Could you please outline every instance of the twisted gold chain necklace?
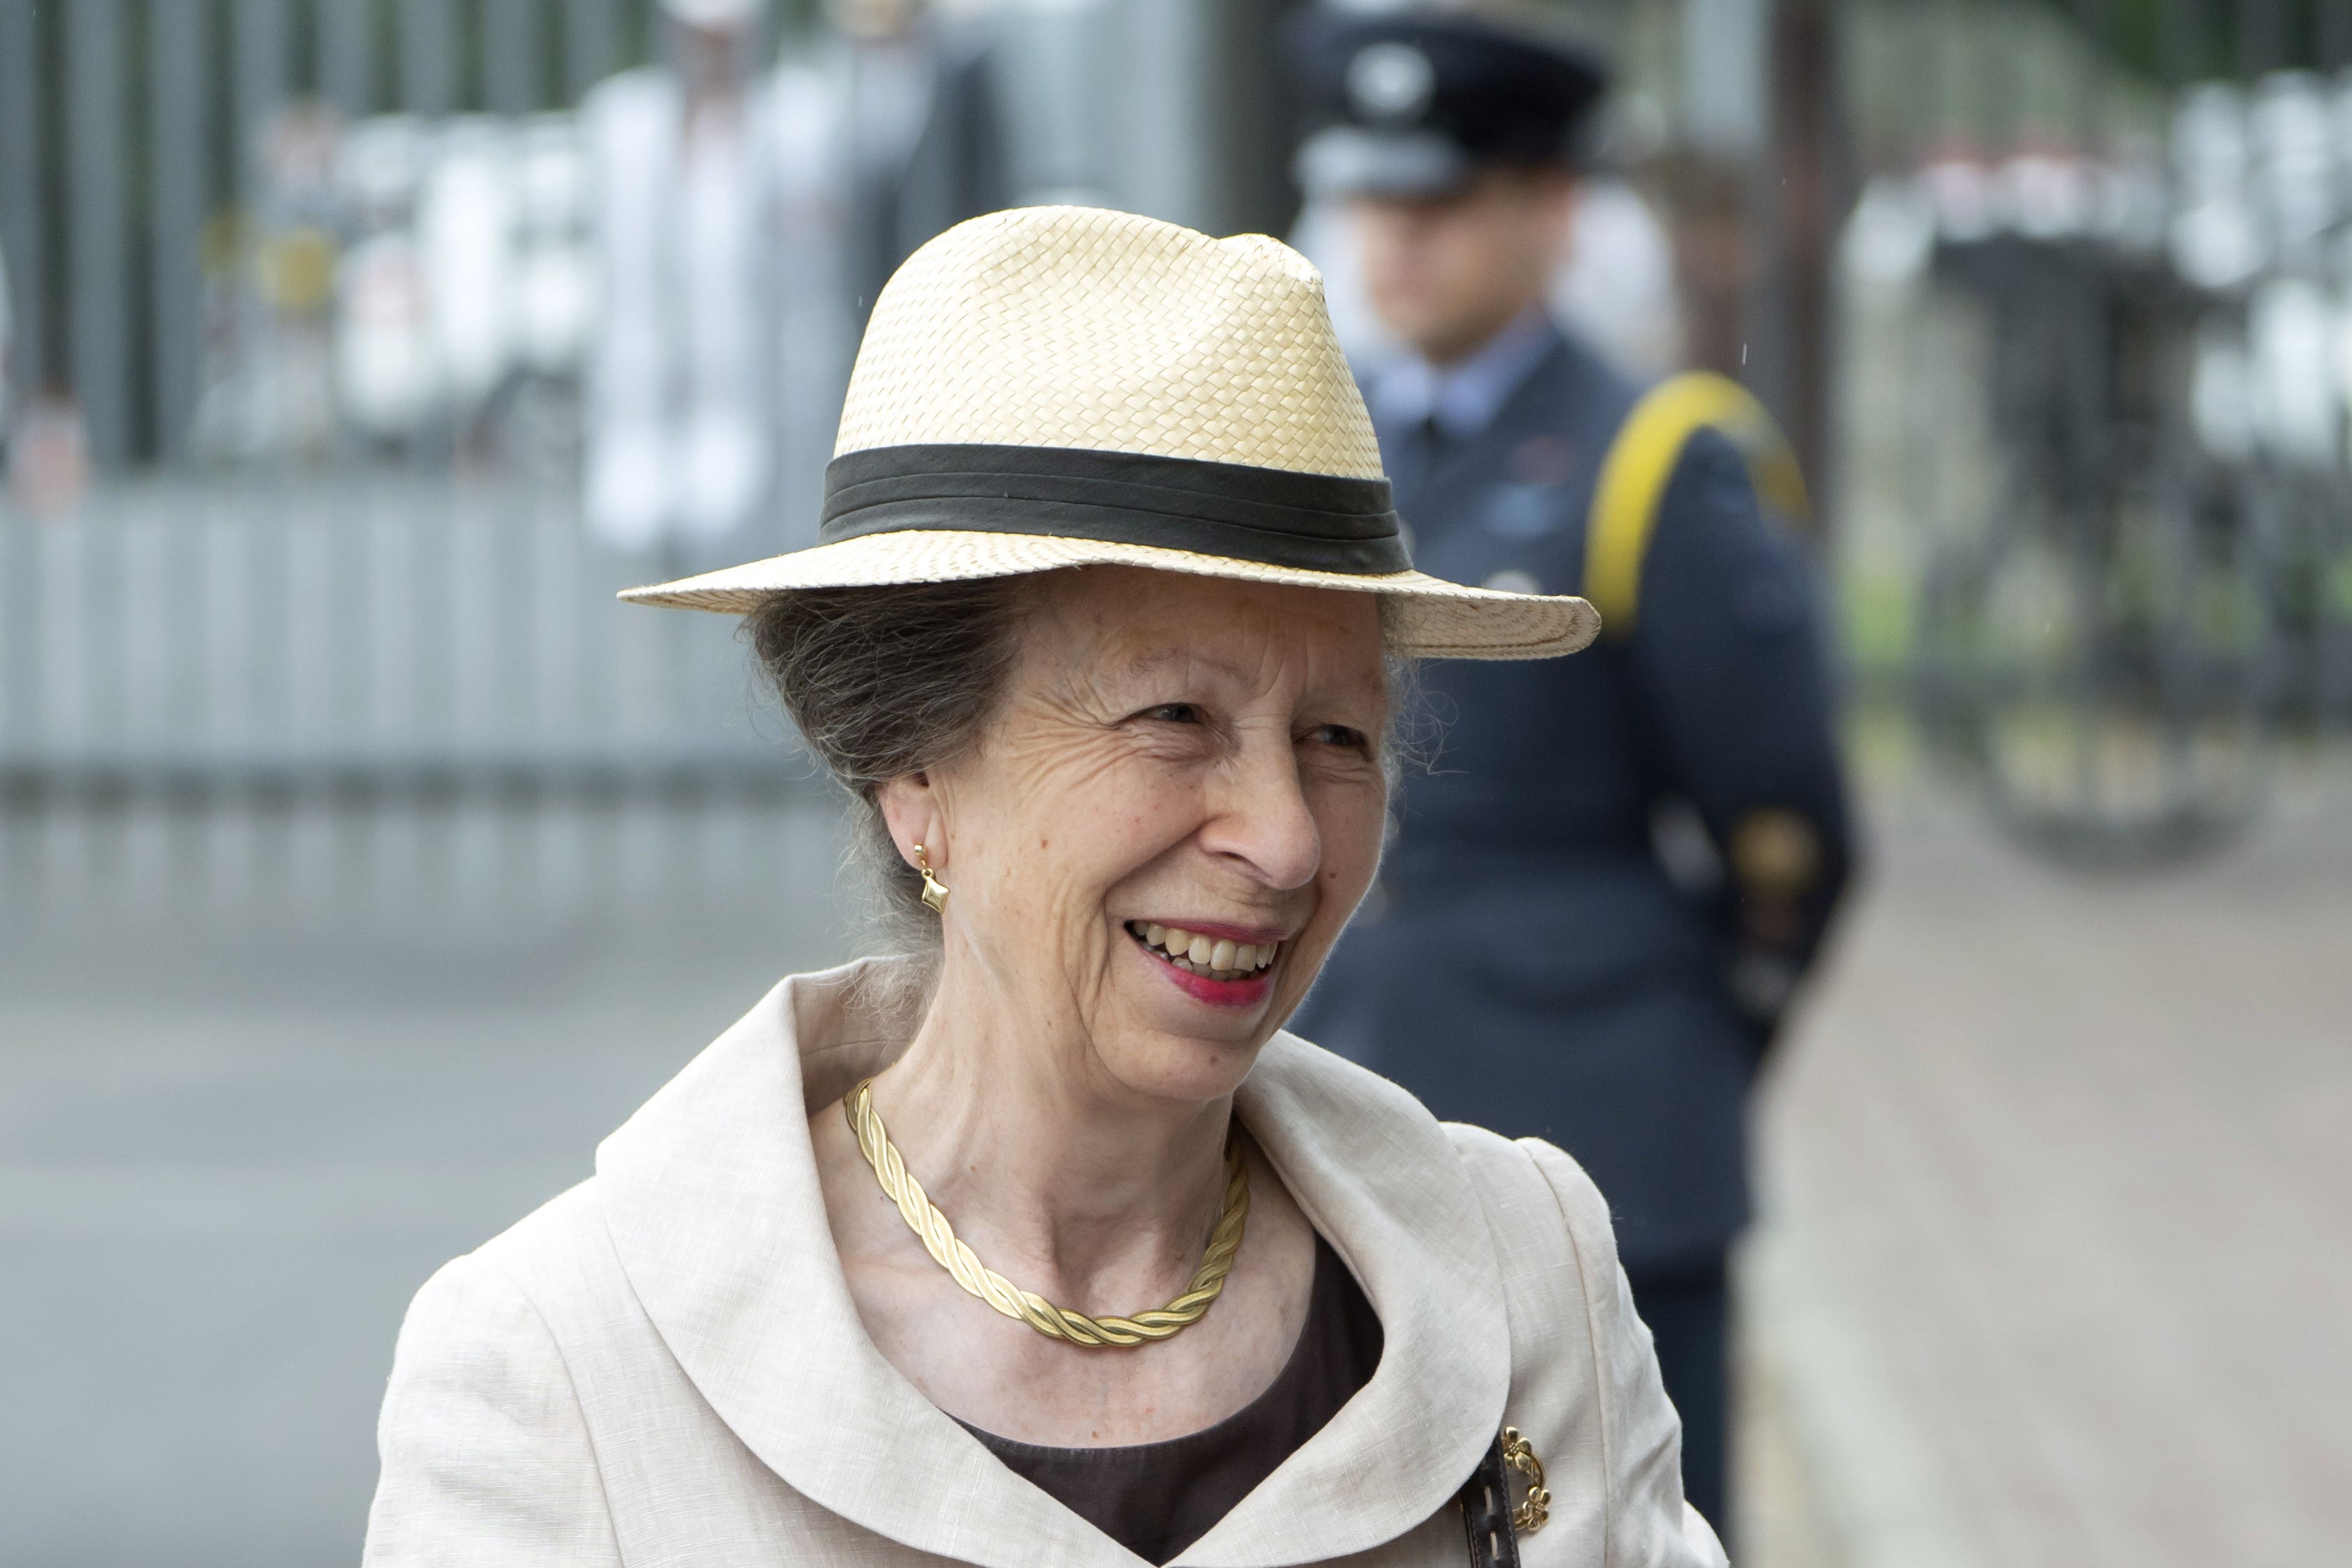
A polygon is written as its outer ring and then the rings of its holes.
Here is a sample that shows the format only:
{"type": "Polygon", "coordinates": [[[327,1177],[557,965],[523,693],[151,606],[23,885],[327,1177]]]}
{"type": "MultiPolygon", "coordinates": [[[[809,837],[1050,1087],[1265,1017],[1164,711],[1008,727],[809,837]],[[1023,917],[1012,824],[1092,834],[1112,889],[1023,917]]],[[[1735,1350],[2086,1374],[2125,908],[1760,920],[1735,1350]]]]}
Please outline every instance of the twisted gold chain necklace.
{"type": "Polygon", "coordinates": [[[1013,1284],[979,1261],[906,1166],[873,1105],[869,1080],[859,1082],[844,1101],[845,1112],[862,1152],[881,1186],[933,1258],[970,1293],[1045,1336],[1088,1347],[1129,1347],[1169,1338],[1199,1321],[1221,1294],[1243,1237],[1249,1201],[1247,1168],[1237,1135],[1228,1137],[1223,1207],[1202,1261],[1186,1291],[1162,1308],[1126,1317],[1095,1317],[1057,1306],[1013,1284]]]}

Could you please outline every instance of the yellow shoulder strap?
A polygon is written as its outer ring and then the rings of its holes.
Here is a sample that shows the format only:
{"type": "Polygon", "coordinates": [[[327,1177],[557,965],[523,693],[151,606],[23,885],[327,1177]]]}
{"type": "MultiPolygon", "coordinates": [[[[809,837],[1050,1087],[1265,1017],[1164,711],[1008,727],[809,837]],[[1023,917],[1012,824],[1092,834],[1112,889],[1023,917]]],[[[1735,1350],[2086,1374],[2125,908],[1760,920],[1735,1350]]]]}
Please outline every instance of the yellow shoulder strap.
{"type": "Polygon", "coordinates": [[[1761,404],[1738,382],[1712,371],[1692,371],[1673,376],[1646,393],[1629,414],[1603,460],[1588,524],[1583,595],[1601,613],[1603,638],[1622,638],[1633,631],[1643,565],[1666,485],[1690,436],[1701,428],[1716,428],[1738,448],[1764,507],[1801,527],[1810,517],[1810,504],[1795,455],[1761,404]]]}

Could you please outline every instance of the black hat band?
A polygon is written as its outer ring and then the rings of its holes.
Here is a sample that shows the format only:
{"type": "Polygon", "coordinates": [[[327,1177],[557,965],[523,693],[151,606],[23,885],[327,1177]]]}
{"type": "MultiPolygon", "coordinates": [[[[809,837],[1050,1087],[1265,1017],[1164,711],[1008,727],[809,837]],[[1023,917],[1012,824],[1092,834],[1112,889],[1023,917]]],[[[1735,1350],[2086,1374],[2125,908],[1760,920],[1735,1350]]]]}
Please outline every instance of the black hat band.
{"type": "Polygon", "coordinates": [[[820,538],[825,543],[908,529],[1027,534],[1161,548],[1286,568],[1355,575],[1385,575],[1412,570],[1387,480],[1305,474],[1251,465],[1088,449],[961,444],[886,446],[844,454],[828,464],[820,538]]]}

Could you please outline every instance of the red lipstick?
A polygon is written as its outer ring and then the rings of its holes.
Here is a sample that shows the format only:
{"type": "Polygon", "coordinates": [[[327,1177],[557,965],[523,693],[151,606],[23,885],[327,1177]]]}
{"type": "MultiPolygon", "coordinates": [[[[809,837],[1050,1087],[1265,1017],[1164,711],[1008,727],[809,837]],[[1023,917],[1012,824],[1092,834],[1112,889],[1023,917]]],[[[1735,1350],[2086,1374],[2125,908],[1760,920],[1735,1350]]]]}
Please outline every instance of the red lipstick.
{"type": "MultiPolygon", "coordinates": [[[[1169,960],[1165,953],[1150,945],[1146,931],[1159,922],[1127,921],[1128,933],[1153,967],[1195,999],[1214,1007],[1245,1009],[1258,1006],[1269,997],[1277,960],[1267,962],[1248,976],[1219,979],[1169,960]]],[[[1167,923],[1162,929],[1180,929],[1192,937],[1249,946],[1272,955],[1290,939],[1283,931],[1219,923],[1167,923]]]]}
{"type": "Polygon", "coordinates": [[[1272,967],[1246,979],[1219,980],[1178,968],[1146,950],[1144,955],[1160,973],[1196,999],[1213,1006],[1240,1009],[1256,1006],[1270,995],[1275,970],[1272,967]]]}

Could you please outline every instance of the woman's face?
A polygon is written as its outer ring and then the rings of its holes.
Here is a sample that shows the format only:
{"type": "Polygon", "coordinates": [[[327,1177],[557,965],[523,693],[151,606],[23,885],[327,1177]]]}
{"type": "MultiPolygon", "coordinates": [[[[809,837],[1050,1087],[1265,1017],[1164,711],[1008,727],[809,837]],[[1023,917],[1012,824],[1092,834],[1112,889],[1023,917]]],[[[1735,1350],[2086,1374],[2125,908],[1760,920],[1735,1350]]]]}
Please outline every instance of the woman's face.
{"type": "Polygon", "coordinates": [[[1089,1061],[1078,1064],[1132,1092],[1203,1102],[1229,1092],[1248,1071],[1258,1048],[1298,1004],[1376,871],[1387,800],[1380,748],[1388,705],[1377,604],[1372,596],[1112,568],[1049,572],[1035,580],[1003,703],[975,749],[953,765],[887,787],[883,803],[903,848],[925,841],[952,893],[943,919],[948,953],[940,1006],[1011,1004],[1010,1019],[1065,1024],[1089,1061]]]}

